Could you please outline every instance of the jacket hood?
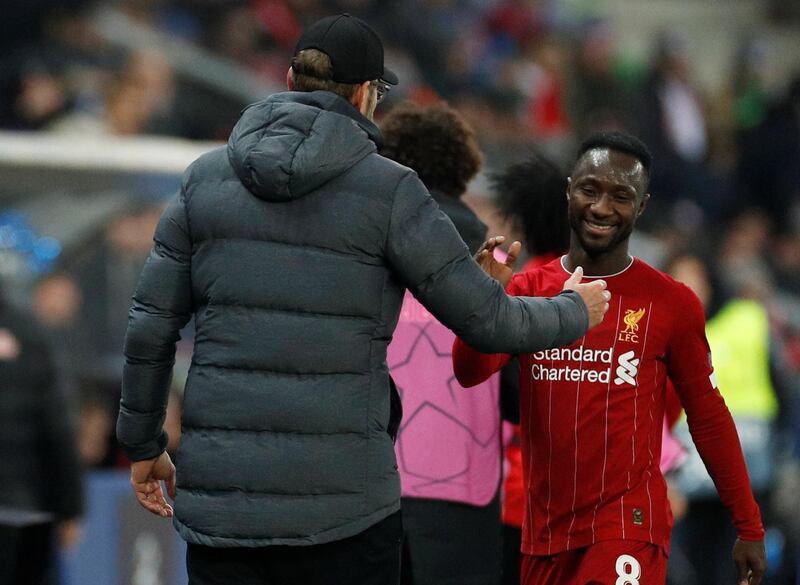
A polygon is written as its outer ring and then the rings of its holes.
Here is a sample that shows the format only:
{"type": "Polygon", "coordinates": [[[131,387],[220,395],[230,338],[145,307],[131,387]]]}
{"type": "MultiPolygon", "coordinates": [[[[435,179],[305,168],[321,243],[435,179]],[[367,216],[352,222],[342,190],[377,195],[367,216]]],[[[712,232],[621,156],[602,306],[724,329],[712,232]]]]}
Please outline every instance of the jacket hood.
{"type": "Polygon", "coordinates": [[[348,170],[356,163],[376,150],[381,141],[381,135],[377,127],[340,96],[324,91],[309,92],[286,92],[276,94],[245,108],[228,141],[228,157],[239,179],[257,197],[270,201],[287,201],[300,198],[348,170]]]}

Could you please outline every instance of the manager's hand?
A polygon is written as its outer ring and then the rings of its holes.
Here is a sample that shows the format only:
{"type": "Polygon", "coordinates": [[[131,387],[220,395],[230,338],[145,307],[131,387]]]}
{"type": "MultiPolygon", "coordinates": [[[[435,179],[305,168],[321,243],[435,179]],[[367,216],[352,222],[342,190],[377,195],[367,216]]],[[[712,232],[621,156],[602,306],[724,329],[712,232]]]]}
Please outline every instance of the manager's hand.
{"type": "Polygon", "coordinates": [[[575,269],[573,273],[564,285],[563,290],[572,290],[579,294],[586,305],[589,313],[589,329],[601,323],[605,314],[609,308],[609,302],[611,298],[611,293],[606,290],[608,284],[603,280],[595,280],[587,283],[581,284],[583,276],[583,270],[580,266],[575,269]]]}
{"type": "Polygon", "coordinates": [[[138,461],[131,464],[131,484],[138,501],[145,508],[154,514],[164,517],[172,517],[173,509],[165,499],[161,484],[162,480],[166,482],[168,495],[173,499],[175,494],[175,468],[168,453],[164,452],[154,459],[138,461]]]}
{"type": "Polygon", "coordinates": [[[737,585],[759,585],[767,567],[765,549],[763,541],[752,541],[737,539],[733,548],[733,559],[737,570],[738,576],[737,585]]]}

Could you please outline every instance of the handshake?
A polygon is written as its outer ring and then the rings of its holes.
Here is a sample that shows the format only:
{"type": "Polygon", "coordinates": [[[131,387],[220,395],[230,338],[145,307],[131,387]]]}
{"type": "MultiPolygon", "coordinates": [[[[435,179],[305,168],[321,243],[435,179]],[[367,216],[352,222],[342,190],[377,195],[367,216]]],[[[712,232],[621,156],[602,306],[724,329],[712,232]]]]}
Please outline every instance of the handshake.
{"type": "MultiPolygon", "coordinates": [[[[607,283],[600,279],[585,283],[581,282],[583,278],[583,268],[578,266],[568,280],[564,283],[563,290],[571,290],[577,293],[585,303],[589,314],[589,329],[600,324],[609,308],[611,293],[607,290],[607,283]]],[[[484,242],[475,255],[475,259],[484,271],[490,276],[496,280],[505,288],[510,281],[521,247],[521,243],[517,241],[511,244],[505,262],[498,261],[494,256],[494,249],[505,241],[505,236],[495,236],[484,242]]]]}

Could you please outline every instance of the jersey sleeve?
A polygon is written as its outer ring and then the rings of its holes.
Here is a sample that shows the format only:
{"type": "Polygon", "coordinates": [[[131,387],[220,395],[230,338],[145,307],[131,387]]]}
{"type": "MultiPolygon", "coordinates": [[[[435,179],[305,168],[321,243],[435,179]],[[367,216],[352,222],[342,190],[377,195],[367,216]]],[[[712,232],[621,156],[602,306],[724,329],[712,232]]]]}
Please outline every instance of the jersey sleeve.
{"type": "Polygon", "coordinates": [[[665,415],[668,429],[672,429],[680,418],[683,408],[674,386],[671,381],[667,378],[665,409],[665,415]]]}
{"type": "MultiPolygon", "coordinates": [[[[453,345],[452,357],[455,376],[461,386],[466,387],[476,386],[486,380],[493,374],[499,371],[512,360],[513,355],[505,353],[485,354],[474,349],[457,336],[453,345]]],[[[528,286],[526,276],[523,272],[514,276],[505,291],[512,296],[533,296],[532,287],[528,286]]]]}
{"type": "Polygon", "coordinates": [[[765,536],[759,508],[753,496],[746,466],[734,422],[717,387],[713,374],[710,349],[705,334],[705,321],[702,307],[697,297],[683,286],[679,292],[680,301],[676,303],[677,315],[667,351],[668,374],[686,412],[689,429],[698,451],[716,487],[722,502],[731,513],[740,538],[747,540],[761,540],[765,536]]]}

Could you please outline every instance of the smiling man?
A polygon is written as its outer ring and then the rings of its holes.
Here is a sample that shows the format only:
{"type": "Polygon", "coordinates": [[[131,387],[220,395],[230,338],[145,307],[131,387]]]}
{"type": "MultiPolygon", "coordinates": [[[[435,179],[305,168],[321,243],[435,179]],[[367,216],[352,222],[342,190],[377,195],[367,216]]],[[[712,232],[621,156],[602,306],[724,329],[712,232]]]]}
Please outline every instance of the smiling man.
{"type": "MultiPolygon", "coordinates": [[[[605,322],[571,345],[519,356],[521,363],[521,417],[524,473],[527,496],[522,545],[522,585],[651,585],[664,583],[672,519],[659,466],[666,379],[673,381],[687,413],[692,437],[739,531],[733,554],[741,583],[758,584],[765,568],[762,521],[752,494],[734,423],[715,384],[701,303],[689,289],[628,253],[629,238],[647,203],[651,156],[639,139],[616,132],[593,135],[580,147],[566,193],[571,237],[569,253],[538,269],[511,277],[511,266],[494,261],[491,252],[497,241],[489,240],[477,257],[483,268],[516,295],[551,295],[582,265],[588,279],[605,279],[613,299],[605,322]]],[[[457,339],[453,354],[456,377],[463,386],[474,386],[505,365],[512,356],[505,354],[482,355],[457,339]]]]}

